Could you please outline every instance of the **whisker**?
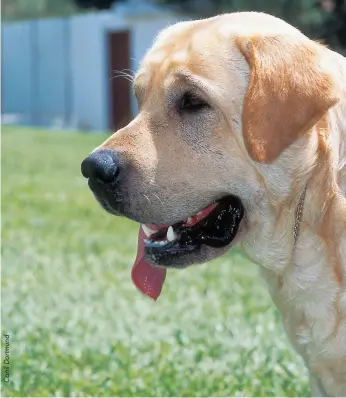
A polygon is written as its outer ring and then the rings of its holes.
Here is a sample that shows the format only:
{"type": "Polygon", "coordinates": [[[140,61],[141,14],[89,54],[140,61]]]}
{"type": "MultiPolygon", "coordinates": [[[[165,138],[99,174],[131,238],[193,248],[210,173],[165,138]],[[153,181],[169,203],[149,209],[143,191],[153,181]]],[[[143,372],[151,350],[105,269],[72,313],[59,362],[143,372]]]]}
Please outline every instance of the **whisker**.
{"type": "Polygon", "coordinates": [[[122,70],[114,70],[111,72],[118,74],[116,75],[125,76],[133,80],[134,78],[134,72],[130,69],[124,69],[122,70]],[[125,72],[127,71],[131,72],[129,73],[125,72]]]}
{"type": "Polygon", "coordinates": [[[133,76],[135,73],[132,69],[128,69],[126,68],[121,71],[127,71],[131,73],[133,76]]]}
{"type": "Polygon", "coordinates": [[[75,176],[75,180],[76,179],[79,181],[86,182],[86,179],[82,177],[78,176],[75,176]]]}
{"type": "Polygon", "coordinates": [[[149,198],[144,194],[143,195],[148,201],[150,205],[151,203],[151,202],[149,198]]]}
{"type": "Polygon", "coordinates": [[[112,80],[116,78],[123,78],[130,82],[131,83],[133,83],[133,78],[129,77],[125,75],[117,75],[112,77],[108,80],[112,80]]]}
{"type": "Polygon", "coordinates": [[[159,201],[159,202],[163,204],[162,200],[161,200],[157,194],[153,193],[153,194],[159,201]]]}
{"type": "Polygon", "coordinates": [[[118,73],[114,76],[122,76],[127,77],[131,79],[133,79],[133,76],[124,72],[115,72],[118,73]]]}

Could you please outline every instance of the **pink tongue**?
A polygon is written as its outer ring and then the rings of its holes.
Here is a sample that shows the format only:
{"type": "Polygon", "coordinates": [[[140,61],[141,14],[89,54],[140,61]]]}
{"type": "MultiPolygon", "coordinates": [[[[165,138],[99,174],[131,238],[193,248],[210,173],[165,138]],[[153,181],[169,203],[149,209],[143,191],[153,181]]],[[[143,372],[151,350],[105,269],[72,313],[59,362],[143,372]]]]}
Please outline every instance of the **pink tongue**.
{"type": "Polygon", "coordinates": [[[166,277],[166,268],[161,268],[155,267],[145,261],[144,256],[144,247],[145,245],[144,240],[146,236],[140,225],[138,241],[138,247],[137,256],[132,269],[132,280],[135,285],[141,292],[155,300],[159,297],[166,277]]]}
{"type": "MultiPolygon", "coordinates": [[[[155,267],[148,263],[144,258],[144,249],[146,236],[141,226],[140,227],[138,241],[137,257],[132,268],[132,279],[134,284],[141,292],[155,300],[159,297],[166,277],[166,269],[155,267]]],[[[212,204],[206,208],[198,215],[192,217],[189,223],[185,224],[190,226],[195,224],[207,216],[216,206],[216,204],[212,204]]],[[[151,229],[157,231],[163,228],[168,228],[170,225],[146,225],[151,229]]]]}

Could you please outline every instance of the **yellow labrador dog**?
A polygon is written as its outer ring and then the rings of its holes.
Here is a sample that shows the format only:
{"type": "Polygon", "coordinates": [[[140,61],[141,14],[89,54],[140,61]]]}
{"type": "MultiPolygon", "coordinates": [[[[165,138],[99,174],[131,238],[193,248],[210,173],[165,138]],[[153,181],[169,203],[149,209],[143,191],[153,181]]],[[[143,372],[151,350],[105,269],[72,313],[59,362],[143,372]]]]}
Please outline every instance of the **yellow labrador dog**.
{"type": "Polygon", "coordinates": [[[223,15],[208,19],[178,23],[164,30],[147,53],[134,80],[134,88],[140,111],[133,121],[109,138],[82,162],[82,171],[98,201],[109,213],[125,216],[142,224],[139,235],[137,256],[132,272],[132,278],[139,289],[155,299],[159,296],[168,267],[184,267],[220,256],[235,245],[248,257],[260,266],[274,301],[281,312],[287,333],[296,349],[304,359],[310,372],[312,394],[319,396],[346,396],[346,84],[346,58],[309,39],[298,30],[281,20],[263,13],[245,12],[223,15]]]}

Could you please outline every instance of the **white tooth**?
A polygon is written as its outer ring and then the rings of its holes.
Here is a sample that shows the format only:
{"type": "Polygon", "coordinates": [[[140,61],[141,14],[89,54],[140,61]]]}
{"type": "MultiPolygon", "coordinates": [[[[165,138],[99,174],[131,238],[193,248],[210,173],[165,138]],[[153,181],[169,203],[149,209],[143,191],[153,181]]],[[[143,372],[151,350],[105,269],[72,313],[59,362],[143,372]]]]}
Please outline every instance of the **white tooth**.
{"type": "Polygon", "coordinates": [[[142,228],[144,232],[147,237],[150,237],[155,231],[151,229],[144,224],[142,224],[142,228]]]}
{"type": "Polygon", "coordinates": [[[170,226],[167,231],[167,240],[170,242],[174,241],[177,237],[177,236],[174,231],[172,226],[170,226]]]}
{"type": "Polygon", "coordinates": [[[187,224],[191,224],[192,222],[192,217],[188,217],[187,222],[187,224]]]}

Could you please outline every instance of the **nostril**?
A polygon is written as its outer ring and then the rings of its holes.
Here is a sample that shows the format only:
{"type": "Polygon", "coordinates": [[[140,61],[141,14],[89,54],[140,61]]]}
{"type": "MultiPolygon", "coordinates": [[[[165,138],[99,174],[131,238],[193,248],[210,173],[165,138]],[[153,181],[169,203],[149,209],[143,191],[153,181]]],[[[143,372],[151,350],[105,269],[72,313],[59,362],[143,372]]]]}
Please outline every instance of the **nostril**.
{"type": "Polygon", "coordinates": [[[112,182],[118,174],[119,170],[119,161],[116,155],[115,151],[107,149],[101,149],[103,150],[98,150],[89,155],[86,159],[84,159],[81,165],[81,173],[85,178],[98,179],[104,182],[112,182]]]}

